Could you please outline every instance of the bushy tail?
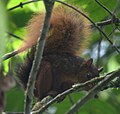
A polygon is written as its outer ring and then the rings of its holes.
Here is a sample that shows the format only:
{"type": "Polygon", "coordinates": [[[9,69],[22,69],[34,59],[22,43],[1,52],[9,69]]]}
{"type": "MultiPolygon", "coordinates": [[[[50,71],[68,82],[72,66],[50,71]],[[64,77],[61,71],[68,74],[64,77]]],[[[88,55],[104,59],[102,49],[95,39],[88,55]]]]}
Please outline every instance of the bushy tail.
{"type": "Polygon", "coordinates": [[[24,87],[22,88],[26,89],[28,80],[29,78],[29,76],[33,62],[34,58],[35,50],[37,48],[33,47],[30,51],[31,52],[28,52],[27,56],[23,63],[22,62],[16,72],[17,77],[19,78],[19,83],[24,87]]]}
{"type": "MultiPolygon", "coordinates": [[[[70,53],[74,55],[80,55],[85,47],[86,47],[87,40],[89,39],[88,36],[90,32],[89,25],[90,25],[86,18],[82,16],[77,12],[72,9],[65,7],[59,6],[53,10],[52,15],[50,22],[50,28],[46,38],[46,43],[44,51],[44,54],[53,53],[61,53],[65,52],[70,53]]],[[[23,45],[21,49],[24,47],[24,48],[28,48],[36,44],[38,38],[42,30],[43,23],[44,19],[44,13],[43,13],[33,16],[33,17],[29,22],[27,28],[27,39],[26,39],[28,43],[23,45]]]]}

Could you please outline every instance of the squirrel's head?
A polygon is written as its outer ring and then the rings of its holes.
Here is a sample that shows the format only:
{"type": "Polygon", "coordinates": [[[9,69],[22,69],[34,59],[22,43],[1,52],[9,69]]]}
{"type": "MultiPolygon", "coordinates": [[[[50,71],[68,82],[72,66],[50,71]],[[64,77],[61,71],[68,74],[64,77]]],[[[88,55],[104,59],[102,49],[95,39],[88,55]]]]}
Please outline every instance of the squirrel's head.
{"type": "MultiPolygon", "coordinates": [[[[79,73],[81,73],[80,76],[84,77],[82,79],[82,83],[92,79],[96,77],[99,77],[100,72],[104,69],[102,68],[98,69],[94,64],[93,66],[93,59],[92,58],[88,60],[83,62],[81,66],[81,71],[83,71],[79,73]]],[[[90,84],[87,88],[86,86],[85,90],[88,90],[94,86],[95,86],[95,83],[90,84]]],[[[81,82],[81,77],[79,77],[79,82],[81,82]]]]}

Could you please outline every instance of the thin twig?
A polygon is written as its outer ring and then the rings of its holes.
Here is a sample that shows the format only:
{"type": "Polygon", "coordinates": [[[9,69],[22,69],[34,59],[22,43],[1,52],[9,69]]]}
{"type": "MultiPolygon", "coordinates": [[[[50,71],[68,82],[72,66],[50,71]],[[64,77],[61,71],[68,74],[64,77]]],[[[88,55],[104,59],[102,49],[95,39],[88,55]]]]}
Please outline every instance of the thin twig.
{"type": "Polygon", "coordinates": [[[120,28],[118,27],[117,28],[120,32],[120,28]]]}
{"type": "MultiPolygon", "coordinates": [[[[74,102],[70,94],[68,95],[69,101],[70,101],[73,106],[74,104],[74,102]]],[[[78,110],[77,112],[76,110],[76,114],[79,114],[78,110]]]]}
{"type": "Polygon", "coordinates": [[[74,102],[71,96],[72,95],[68,95],[69,100],[72,105],[74,104],[74,102]]]}
{"type": "Polygon", "coordinates": [[[115,15],[105,6],[97,0],[94,0],[104,9],[113,17],[114,16],[115,18],[115,15]]]}
{"type": "Polygon", "coordinates": [[[108,76],[102,81],[99,83],[93,88],[91,90],[86,96],[81,99],[74,105],[68,110],[69,111],[65,113],[67,114],[72,114],[77,110],[81,108],[84,104],[92,98],[99,92],[100,92],[102,88],[103,88],[112,80],[117,77],[120,77],[120,69],[118,70],[112,74],[108,76]]]}
{"type": "Polygon", "coordinates": [[[29,4],[35,2],[42,1],[40,0],[30,0],[32,1],[25,2],[21,2],[17,5],[13,7],[8,9],[8,11],[10,11],[15,9],[19,7],[23,8],[24,5],[29,4]]]}
{"type": "Polygon", "coordinates": [[[44,4],[46,9],[46,12],[45,19],[42,32],[38,41],[38,45],[36,47],[35,59],[34,59],[30,74],[27,86],[26,92],[25,107],[25,114],[30,114],[31,103],[33,98],[33,94],[35,83],[36,77],[40,64],[42,57],[42,55],[46,39],[45,41],[45,38],[49,28],[49,24],[52,11],[54,5],[54,1],[44,0],[44,4]]]}
{"type": "Polygon", "coordinates": [[[102,36],[101,31],[100,33],[100,37],[98,42],[98,46],[97,57],[97,66],[99,69],[99,64],[100,56],[101,48],[102,36]]]}
{"type": "Polygon", "coordinates": [[[119,78],[115,81],[111,81],[109,85],[105,86],[101,91],[105,91],[103,90],[114,88],[115,89],[120,88],[120,78],[119,78]]]}
{"type": "Polygon", "coordinates": [[[26,42],[24,39],[12,33],[8,32],[7,31],[8,35],[9,35],[13,37],[22,41],[26,42]]]}
{"type": "Polygon", "coordinates": [[[109,37],[114,33],[117,28],[116,26],[109,34],[108,37],[109,37]]]}
{"type": "MultiPolygon", "coordinates": [[[[120,23],[120,19],[116,18],[116,19],[111,18],[113,19],[110,19],[103,21],[95,23],[96,25],[101,27],[104,26],[111,24],[119,24],[120,23]]],[[[93,26],[92,24],[91,26],[93,26]]]]}
{"type": "Polygon", "coordinates": [[[1,57],[2,61],[4,61],[18,54],[20,52],[17,50],[12,51],[14,52],[8,53],[3,56],[2,55],[2,59],[1,57]]]}

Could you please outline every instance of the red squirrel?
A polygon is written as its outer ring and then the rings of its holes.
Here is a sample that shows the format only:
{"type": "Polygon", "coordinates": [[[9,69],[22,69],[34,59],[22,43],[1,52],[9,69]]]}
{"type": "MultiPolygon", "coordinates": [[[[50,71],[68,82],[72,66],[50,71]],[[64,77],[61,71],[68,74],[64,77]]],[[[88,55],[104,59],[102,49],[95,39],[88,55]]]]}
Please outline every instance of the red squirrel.
{"type": "MultiPolygon", "coordinates": [[[[58,6],[59,7],[53,9],[52,15],[50,21],[50,26],[49,31],[46,38],[46,43],[44,48],[43,57],[39,68],[35,85],[34,93],[36,97],[40,100],[41,100],[48,95],[55,96],[60,93],[72,87],[73,84],[77,83],[81,83],[91,79],[95,77],[98,77],[100,71],[92,64],[93,60],[92,59],[86,60],[80,57],[81,54],[86,47],[86,44],[88,44],[90,30],[89,25],[90,25],[87,19],[71,9],[66,7],[58,6]]],[[[27,37],[26,41],[29,43],[22,45],[24,46],[20,49],[27,48],[31,48],[31,50],[28,54],[25,60],[21,65],[17,73],[24,87],[24,89],[26,89],[30,71],[31,69],[34,57],[36,43],[41,31],[44,19],[45,14],[44,13],[40,13],[36,15],[29,21],[27,28],[27,37]]],[[[93,88],[94,84],[82,89],[89,90],[92,86],[93,88]]]]}

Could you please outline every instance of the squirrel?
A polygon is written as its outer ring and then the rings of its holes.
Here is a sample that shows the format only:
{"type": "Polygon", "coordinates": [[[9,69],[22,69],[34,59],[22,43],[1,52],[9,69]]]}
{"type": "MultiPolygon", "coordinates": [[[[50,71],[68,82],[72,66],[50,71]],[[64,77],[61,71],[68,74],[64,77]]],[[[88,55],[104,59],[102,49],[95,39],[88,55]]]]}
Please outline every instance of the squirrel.
{"type": "MultiPolygon", "coordinates": [[[[37,77],[35,84],[34,95],[40,100],[41,100],[48,95],[50,95],[54,97],[58,94],[63,92],[68,89],[72,87],[73,84],[78,83],[82,83],[91,79],[99,76],[100,71],[97,67],[93,65],[93,59],[86,60],[80,57],[80,56],[87,46],[89,39],[90,29],[88,20],[75,11],[69,8],[61,6],[59,6],[55,8],[54,7],[50,21],[50,27],[46,37],[46,43],[44,49],[43,55],[40,66],[38,70],[37,77]]],[[[33,16],[33,17],[29,22],[27,28],[27,37],[26,41],[29,43],[25,44],[24,44],[22,48],[31,48],[31,49],[30,53],[29,51],[25,60],[20,66],[19,71],[18,69],[17,74],[20,80],[23,85],[24,89],[26,89],[30,71],[31,69],[34,58],[35,50],[36,50],[35,46],[41,30],[42,28],[45,15],[44,13],[40,13],[33,16]]],[[[84,90],[88,90],[94,86],[96,84],[92,84],[82,89],[84,90]]]]}

